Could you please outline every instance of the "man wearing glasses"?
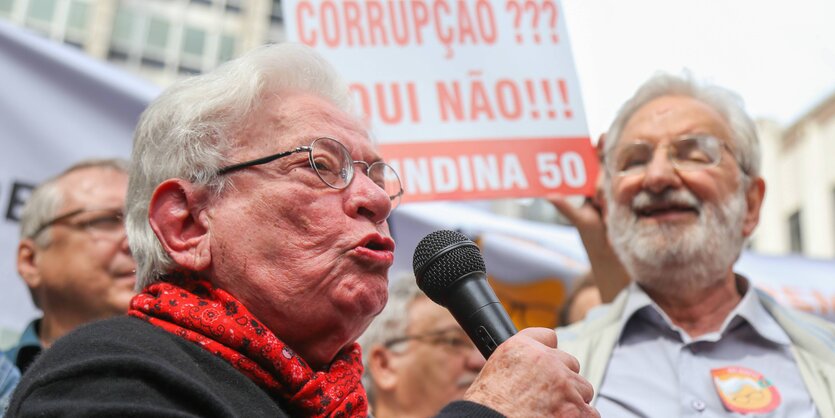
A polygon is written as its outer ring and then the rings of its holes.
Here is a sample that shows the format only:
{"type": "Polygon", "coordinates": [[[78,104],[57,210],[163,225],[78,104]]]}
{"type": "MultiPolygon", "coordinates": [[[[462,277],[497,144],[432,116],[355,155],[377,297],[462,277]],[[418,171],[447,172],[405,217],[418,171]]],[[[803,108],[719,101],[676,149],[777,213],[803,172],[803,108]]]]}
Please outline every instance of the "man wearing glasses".
{"type": "Polygon", "coordinates": [[[394,277],[387,304],[358,341],[362,347],[365,370],[363,380],[375,418],[426,417],[436,414],[448,403],[462,398],[484,365],[484,358],[448,310],[433,302],[418,288],[414,276],[394,277]]]}
{"type": "MultiPolygon", "coordinates": [[[[361,383],[362,363],[357,338],[386,304],[394,247],[387,220],[403,193],[397,174],[374,149],[362,118],[351,111],[348,89],[328,63],[306,46],[286,43],[261,47],[211,72],[173,84],[144,111],[136,131],[127,201],[127,226],[132,252],[137,261],[138,295],[132,299],[128,315],[87,326],[57,342],[24,376],[10,406],[9,415],[265,417],[366,417],[369,405],[361,383]]],[[[442,414],[453,416],[600,416],[587,404],[593,394],[574,359],[558,349],[553,329],[525,329],[497,348],[462,401],[448,405],[442,414]]]]}
{"type": "Polygon", "coordinates": [[[18,272],[30,290],[33,302],[43,313],[42,317],[31,322],[24,332],[18,344],[10,349],[5,355],[24,373],[38,354],[68,332],[85,323],[126,313],[130,299],[135,295],[135,264],[128,246],[123,219],[123,214],[128,178],[126,161],[113,159],[84,161],[74,165],[59,175],[43,183],[35,189],[23,209],[20,222],[21,234],[17,257],[18,272]]]}
{"type": "Polygon", "coordinates": [[[760,173],[760,149],[753,121],[747,116],[737,96],[724,88],[701,84],[688,77],[657,75],[644,84],[621,109],[607,135],[604,160],[604,189],[607,206],[606,223],[611,244],[633,281],[608,307],[592,313],[583,323],[559,331],[561,347],[579,358],[584,374],[596,388],[595,404],[602,416],[639,417],[764,415],[782,417],[835,417],[835,324],[777,305],[773,299],[733,272],[733,265],[756,226],[766,187],[760,173]]]}

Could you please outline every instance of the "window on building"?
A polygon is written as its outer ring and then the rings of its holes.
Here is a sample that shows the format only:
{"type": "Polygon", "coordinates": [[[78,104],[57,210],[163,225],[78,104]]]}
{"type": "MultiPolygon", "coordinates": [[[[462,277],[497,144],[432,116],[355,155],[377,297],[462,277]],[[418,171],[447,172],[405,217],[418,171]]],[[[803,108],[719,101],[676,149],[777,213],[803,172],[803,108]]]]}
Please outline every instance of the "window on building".
{"type": "Polygon", "coordinates": [[[203,55],[205,46],[206,34],[203,30],[190,27],[186,27],[184,33],[183,38],[182,51],[186,54],[198,57],[203,55]]]}
{"type": "Polygon", "coordinates": [[[127,62],[128,58],[128,56],[125,52],[111,48],[108,52],[108,56],[107,57],[108,61],[119,62],[127,62]]]}
{"type": "Polygon", "coordinates": [[[76,46],[83,49],[83,45],[87,42],[90,5],[87,0],[71,0],[67,10],[66,21],[66,25],[64,37],[64,42],[71,45],[76,46]]]}
{"type": "Polygon", "coordinates": [[[165,63],[161,60],[156,58],[145,56],[144,55],[141,59],[141,63],[144,67],[148,67],[157,68],[161,69],[165,67],[165,63]]]}
{"type": "Polygon", "coordinates": [[[226,5],[225,7],[227,11],[236,12],[240,12],[241,8],[241,0],[227,0],[226,5]]]}
{"type": "Polygon", "coordinates": [[[801,211],[799,210],[790,215],[788,221],[789,225],[790,241],[790,251],[797,253],[802,253],[803,249],[802,240],[802,232],[801,228],[802,224],[801,211]]]}
{"type": "Polygon", "coordinates": [[[206,46],[206,40],[207,36],[204,30],[191,27],[185,27],[183,33],[180,58],[178,68],[178,72],[182,74],[191,74],[200,73],[203,66],[203,56],[206,46]]]}
{"type": "Polygon", "coordinates": [[[282,3],[281,0],[273,0],[272,4],[272,8],[270,16],[272,23],[278,23],[283,21],[282,3]]]}
{"type": "Polygon", "coordinates": [[[14,0],[0,0],[0,15],[8,16],[11,13],[14,0]]]}
{"type": "Polygon", "coordinates": [[[56,0],[31,0],[26,14],[27,22],[36,24],[41,23],[48,23],[52,21],[56,7],[56,0]]]}
{"type": "Polygon", "coordinates": [[[146,43],[146,49],[148,49],[164,53],[167,46],[171,23],[156,17],[152,17],[149,22],[146,43]]]}
{"type": "Polygon", "coordinates": [[[68,15],[67,28],[80,31],[85,31],[87,26],[90,5],[86,2],[74,1],[71,2],[68,15]]]}
{"type": "Polygon", "coordinates": [[[236,39],[232,36],[223,34],[221,37],[220,42],[219,54],[218,58],[220,63],[228,61],[235,57],[235,45],[236,39]]]}
{"type": "Polygon", "coordinates": [[[115,17],[112,35],[112,43],[123,46],[126,50],[129,46],[133,37],[136,17],[132,12],[123,8],[119,8],[115,17]]]}

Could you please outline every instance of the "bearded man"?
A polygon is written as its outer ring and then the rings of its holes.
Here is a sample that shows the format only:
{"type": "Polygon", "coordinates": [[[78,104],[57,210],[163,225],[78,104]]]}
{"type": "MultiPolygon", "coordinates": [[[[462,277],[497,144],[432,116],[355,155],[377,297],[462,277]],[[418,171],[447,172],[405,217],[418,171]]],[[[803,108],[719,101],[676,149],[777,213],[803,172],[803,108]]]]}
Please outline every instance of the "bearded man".
{"type": "Polygon", "coordinates": [[[592,312],[583,323],[559,330],[560,347],[578,358],[584,375],[597,390],[593,404],[604,417],[734,416],[738,414],[765,414],[783,417],[835,417],[835,324],[779,306],[769,296],[751,286],[747,279],[733,272],[733,265],[757,224],[766,186],[760,174],[760,151],[754,123],[744,110],[738,96],[724,88],[699,83],[690,78],[660,74],[648,80],[622,108],[609,130],[605,147],[604,193],[608,209],[605,220],[611,244],[633,281],[609,306],[592,312]]]}

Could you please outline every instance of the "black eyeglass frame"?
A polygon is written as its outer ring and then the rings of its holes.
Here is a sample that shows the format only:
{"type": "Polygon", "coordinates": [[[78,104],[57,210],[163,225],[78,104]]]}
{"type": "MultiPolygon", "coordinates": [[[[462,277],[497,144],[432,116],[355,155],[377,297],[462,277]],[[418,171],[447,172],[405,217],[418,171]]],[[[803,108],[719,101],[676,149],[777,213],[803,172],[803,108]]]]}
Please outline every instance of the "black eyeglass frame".
{"type": "MultiPolygon", "coordinates": [[[[117,215],[124,222],[124,214],[121,209],[113,208],[80,208],[53,218],[46,222],[40,225],[30,237],[30,238],[34,239],[45,230],[50,227],[63,222],[75,216],[85,213],[97,211],[110,211],[117,215]]],[[[88,222],[78,226],[83,228],[88,222]]],[[[99,218],[92,220],[94,221],[99,218]]]]}
{"type": "Polygon", "coordinates": [[[247,161],[226,166],[221,168],[216,171],[216,176],[224,175],[242,169],[254,166],[261,165],[283,158],[296,153],[304,152],[308,152],[308,162],[311,168],[313,168],[317,175],[328,187],[339,190],[345,189],[353,182],[354,176],[353,164],[363,164],[366,168],[366,173],[370,173],[371,167],[380,164],[387,166],[397,178],[399,186],[399,191],[393,195],[389,195],[390,200],[394,202],[405,193],[398,174],[394,168],[382,161],[378,161],[370,164],[364,161],[358,160],[352,160],[349,153],[343,144],[335,139],[327,137],[321,137],[316,139],[308,146],[300,146],[290,150],[247,161]],[[348,161],[351,161],[350,170],[350,180],[346,182],[344,187],[338,187],[325,180],[316,167],[313,157],[314,144],[319,141],[324,139],[334,141],[340,146],[347,157],[348,161]]]}
{"type": "MultiPolygon", "coordinates": [[[[447,328],[431,331],[421,334],[406,335],[390,339],[383,342],[383,346],[388,349],[396,345],[409,341],[432,342],[437,339],[451,333],[455,332],[454,328],[450,327],[447,328]]],[[[461,340],[472,344],[471,340],[465,335],[461,340]]]]}

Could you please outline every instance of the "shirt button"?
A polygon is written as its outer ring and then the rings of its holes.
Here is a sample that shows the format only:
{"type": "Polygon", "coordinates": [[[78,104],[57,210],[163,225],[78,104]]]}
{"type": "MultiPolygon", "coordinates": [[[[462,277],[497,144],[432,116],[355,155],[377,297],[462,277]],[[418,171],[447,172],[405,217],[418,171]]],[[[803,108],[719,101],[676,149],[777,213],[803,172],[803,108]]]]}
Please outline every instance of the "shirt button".
{"type": "Polygon", "coordinates": [[[706,407],[706,403],[700,400],[694,400],[691,405],[697,411],[702,412],[706,407]]]}

